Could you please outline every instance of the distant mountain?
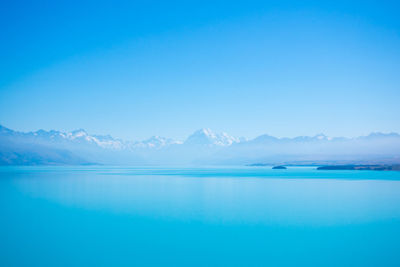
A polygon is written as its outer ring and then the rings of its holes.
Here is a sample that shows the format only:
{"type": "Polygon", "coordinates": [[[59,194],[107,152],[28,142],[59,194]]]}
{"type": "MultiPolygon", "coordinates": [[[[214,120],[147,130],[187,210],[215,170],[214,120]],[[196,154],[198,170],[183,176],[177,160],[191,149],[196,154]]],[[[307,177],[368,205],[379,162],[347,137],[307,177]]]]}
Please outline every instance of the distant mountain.
{"type": "Polygon", "coordinates": [[[152,137],[146,140],[135,142],[131,145],[131,148],[138,148],[147,149],[145,148],[154,149],[160,149],[171,145],[178,144],[182,144],[182,142],[174,140],[170,138],[166,138],[158,136],[152,136],[152,137]]]}
{"type": "Polygon", "coordinates": [[[216,133],[208,129],[200,129],[191,134],[184,142],[158,136],[154,136],[142,141],[126,141],[114,138],[109,135],[92,135],[81,129],[66,133],[53,130],[49,131],[39,130],[35,132],[17,132],[0,125],[0,165],[75,164],[129,164],[133,165],[162,164],[240,164],[269,163],[277,165],[291,163],[312,163],[321,162],[362,163],[400,163],[400,135],[396,133],[371,133],[370,135],[353,138],[333,137],[328,137],[323,134],[312,136],[302,136],[291,138],[278,138],[265,134],[250,140],[243,138],[237,138],[224,133],[216,133]]]}
{"type": "Polygon", "coordinates": [[[209,129],[204,128],[195,132],[187,138],[185,142],[184,141],[184,145],[191,145],[212,146],[229,146],[235,143],[239,143],[240,141],[239,139],[229,135],[225,133],[215,133],[213,132],[209,129]]]}
{"type": "Polygon", "coordinates": [[[59,148],[59,147],[53,145],[55,139],[59,138],[58,132],[52,131],[51,132],[39,131],[35,133],[26,133],[16,132],[0,125],[0,165],[55,165],[59,164],[68,165],[74,165],[91,164],[91,162],[68,150],[59,148]]]}
{"type": "Polygon", "coordinates": [[[67,150],[60,149],[43,146],[41,145],[27,144],[23,146],[19,146],[18,144],[11,144],[8,146],[0,143],[0,165],[84,165],[95,164],[87,160],[74,153],[67,150]]]}

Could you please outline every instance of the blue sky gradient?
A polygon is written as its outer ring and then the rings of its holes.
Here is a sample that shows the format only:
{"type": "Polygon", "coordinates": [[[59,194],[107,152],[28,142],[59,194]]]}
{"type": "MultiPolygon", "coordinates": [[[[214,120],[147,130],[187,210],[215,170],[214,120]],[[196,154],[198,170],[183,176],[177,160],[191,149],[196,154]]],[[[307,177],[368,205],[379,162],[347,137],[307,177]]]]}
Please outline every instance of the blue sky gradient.
{"type": "Polygon", "coordinates": [[[265,133],[277,136],[313,135],[321,132],[333,136],[354,136],[367,134],[374,131],[400,132],[400,5],[395,1],[303,1],[220,1],[84,1],[1,1],[0,6],[0,59],[0,124],[18,130],[56,129],[65,131],[82,128],[92,133],[106,134],[129,139],[143,139],[155,134],[182,139],[198,128],[207,127],[237,136],[253,137],[265,133]]]}

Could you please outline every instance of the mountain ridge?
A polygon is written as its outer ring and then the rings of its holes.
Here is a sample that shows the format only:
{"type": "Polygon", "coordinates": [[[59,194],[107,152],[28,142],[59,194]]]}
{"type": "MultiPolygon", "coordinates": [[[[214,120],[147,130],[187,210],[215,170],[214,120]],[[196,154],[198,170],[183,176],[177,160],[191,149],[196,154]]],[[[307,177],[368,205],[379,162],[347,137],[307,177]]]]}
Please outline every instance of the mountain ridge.
{"type": "MultiPolygon", "coordinates": [[[[317,134],[313,136],[280,137],[276,137],[268,134],[262,134],[252,139],[242,138],[244,137],[238,138],[230,135],[225,132],[216,133],[209,128],[202,128],[195,131],[183,141],[173,139],[156,135],[152,136],[147,139],[139,141],[128,141],[113,137],[109,134],[105,135],[95,134],[91,135],[85,129],[77,129],[70,132],[63,132],[55,130],[51,130],[47,131],[42,129],[35,131],[26,132],[16,131],[6,127],[0,124],[0,135],[13,133],[26,136],[29,135],[53,138],[61,137],[72,140],[81,138],[87,141],[93,141],[100,144],[104,141],[111,141],[124,143],[139,144],[151,143],[152,141],[159,142],[164,146],[167,144],[203,144],[208,145],[210,144],[228,146],[236,143],[266,141],[268,140],[277,141],[299,141],[324,140],[328,141],[345,140],[366,139],[384,137],[392,137],[399,138],[400,134],[395,132],[386,133],[380,132],[371,132],[371,134],[354,137],[329,137],[322,133],[317,134]],[[202,138],[206,139],[204,143],[200,142],[193,142],[193,139],[202,138]]],[[[152,144],[150,147],[154,147],[152,144]]]]}
{"type": "Polygon", "coordinates": [[[311,136],[283,137],[279,138],[265,134],[252,139],[238,138],[225,133],[216,133],[205,127],[194,132],[183,141],[157,136],[153,136],[147,139],[139,141],[130,141],[114,138],[109,135],[91,135],[83,129],[79,129],[69,132],[63,132],[55,130],[46,131],[42,130],[27,132],[15,131],[0,125],[0,164],[7,165],[20,162],[29,162],[29,160],[18,160],[18,153],[29,159],[29,154],[41,155],[42,159],[36,162],[48,162],[64,164],[71,162],[110,164],[142,164],[153,163],[158,164],[171,163],[194,163],[208,164],[212,163],[245,164],[263,161],[280,162],[285,158],[297,161],[319,159],[327,160],[339,158],[357,160],[374,158],[395,158],[400,155],[400,135],[394,132],[390,133],[373,132],[369,135],[351,138],[341,137],[329,137],[323,134],[318,134],[311,136]],[[57,155],[56,159],[52,159],[50,155],[57,155]],[[65,155],[67,159],[63,160],[61,155],[65,155]],[[52,153],[43,153],[52,149],[52,153]],[[48,154],[50,159],[44,158],[48,154]]]}

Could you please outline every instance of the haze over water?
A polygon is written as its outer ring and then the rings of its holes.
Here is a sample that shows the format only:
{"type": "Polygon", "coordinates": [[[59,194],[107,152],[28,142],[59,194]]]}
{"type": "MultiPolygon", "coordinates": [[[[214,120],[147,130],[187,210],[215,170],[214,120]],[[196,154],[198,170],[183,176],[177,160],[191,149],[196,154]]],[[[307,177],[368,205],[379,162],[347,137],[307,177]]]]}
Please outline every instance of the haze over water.
{"type": "Polygon", "coordinates": [[[298,265],[331,266],[398,266],[400,262],[398,255],[400,229],[400,172],[358,171],[318,171],[310,167],[293,167],[286,170],[273,170],[267,167],[159,168],[140,168],[95,166],[97,167],[0,167],[0,212],[3,218],[0,225],[0,266],[115,266],[263,266],[268,265],[291,266],[298,265]]]}

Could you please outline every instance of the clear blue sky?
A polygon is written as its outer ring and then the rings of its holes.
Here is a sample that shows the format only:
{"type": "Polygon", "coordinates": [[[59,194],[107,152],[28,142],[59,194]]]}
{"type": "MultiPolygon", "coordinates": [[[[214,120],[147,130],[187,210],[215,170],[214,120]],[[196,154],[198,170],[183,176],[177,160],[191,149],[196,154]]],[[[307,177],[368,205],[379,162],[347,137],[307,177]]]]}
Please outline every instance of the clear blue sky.
{"type": "Polygon", "coordinates": [[[0,124],[18,130],[28,131],[40,129],[71,130],[84,127],[90,133],[107,134],[128,139],[143,139],[154,134],[181,139],[197,129],[205,127],[239,136],[253,137],[265,133],[277,136],[313,135],[321,132],[333,136],[353,136],[367,134],[373,131],[400,132],[400,4],[395,1],[161,1],[11,1],[0,1],[0,124]]]}

